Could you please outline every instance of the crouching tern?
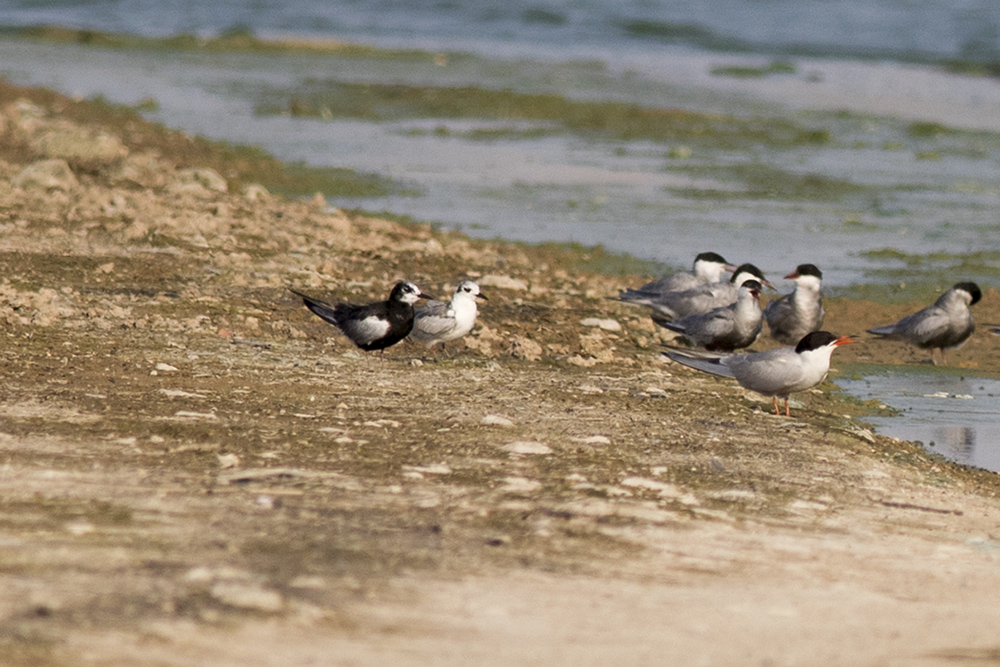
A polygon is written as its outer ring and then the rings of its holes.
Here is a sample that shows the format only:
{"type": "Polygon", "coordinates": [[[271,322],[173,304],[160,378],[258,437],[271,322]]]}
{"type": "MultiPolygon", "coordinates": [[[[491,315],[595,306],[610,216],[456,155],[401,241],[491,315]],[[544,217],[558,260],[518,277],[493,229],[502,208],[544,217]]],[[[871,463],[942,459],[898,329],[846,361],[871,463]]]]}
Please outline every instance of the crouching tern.
{"type": "Polygon", "coordinates": [[[692,315],[706,313],[716,308],[727,306],[735,302],[741,285],[748,280],[756,280],[763,285],[773,289],[773,285],[765,278],[760,270],[752,264],[746,263],[736,268],[732,276],[728,281],[712,283],[681,291],[660,293],[646,292],[633,292],[626,298],[619,299],[628,303],[646,306],[652,310],[651,316],[654,321],[662,326],[666,322],[692,315]]]}
{"type": "Polygon", "coordinates": [[[290,290],[302,299],[307,308],[324,320],[334,325],[359,348],[365,351],[380,351],[401,341],[412,331],[414,319],[413,305],[418,299],[427,298],[413,282],[401,281],[394,286],[387,300],[363,305],[347,303],[329,304],[294,290],[290,290]]]}
{"type": "Polygon", "coordinates": [[[734,271],[735,266],[730,264],[719,254],[712,252],[705,252],[697,255],[694,261],[692,271],[673,274],[648,283],[636,289],[627,289],[620,294],[619,299],[623,301],[633,300],[630,296],[645,297],[651,295],[688,290],[702,285],[720,282],[724,271],[734,271]]]}
{"type": "Polygon", "coordinates": [[[731,351],[748,347],[756,341],[762,329],[762,312],[759,301],[760,294],[763,288],[758,280],[747,280],[740,286],[735,303],[711,310],[707,313],[691,315],[678,320],[665,322],[660,325],[682,335],[695,345],[710,351],[731,351]]]}
{"type": "Polygon", "coordinates": [[[748,354],[727,354],[678,350],[665,353],[669,359],[700,371],[734,379],[745,388],[763,395],[772,397],[775,414],[780,415],[778,399],[783,399],[785,403],[785,416],[790,416],[789,397],[791,393],[803,391],[821,383],[828,373],[832,353],[838,346],[854,342],[850,336],[836,336],[830,332],[821,331],[810,333],[803,337],[795,347],[786,347],[748,354]]]}
{"type": "Polygon", "coordinates": [[[982,292],[976,284],[971,282],[962,282],[956,284],[939,297],[935,303],[901,319],[897,323],[868,330],[868,332],[884,338],[903,341],[924,349],[931,349],[931,363],[938,364],[934,351],[940,350],[941,363],[945,364],[945,350],[957,348],[964,344],[973,333],[976,326],[969,307],[982,299],[982,292]]]}
{"type": "Polygon", "coordinates": [[[443,344],[463,337],[471,331],[476,322],[478,311],[476,298],[487,299],[476,283],[470,280],[464,280],[458,283],[450,303],[432,300],[424,307],[416,311],[413,328],[409,336],[423,343],[429,348],[439,343],[443,344]]]}

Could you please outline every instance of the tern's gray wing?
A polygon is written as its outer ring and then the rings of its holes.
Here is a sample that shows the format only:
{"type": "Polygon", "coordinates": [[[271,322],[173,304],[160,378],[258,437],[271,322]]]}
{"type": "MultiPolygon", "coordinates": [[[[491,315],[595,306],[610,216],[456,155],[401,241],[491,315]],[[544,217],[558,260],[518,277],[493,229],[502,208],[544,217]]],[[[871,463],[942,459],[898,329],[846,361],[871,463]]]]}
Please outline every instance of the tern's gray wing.
{"type": "Polygon", "coordinates": [[[732,358],[727,355],[710,355],[694,351],[672,351],[664,353],[668,358],[681,364],[711,374],[726,377],[734,377],[732,369],[727,361],[732,358]]]}
{"type": "Polygon", "coordinates": [[[764,311],[764,316],[767,321],[771,335],[776,340],[791,345],[796,344],[805,335],[821,328],[825,313],[821,303],[816,303],[815,308],[811,308],[803,312],[795,305],[793,293],[769,302],[764,311]]]}
{"type": "Polygon", "coordinates": [[[672,275],[663,277],[655,281],[652,281],[635,290],[636,292],[657,294],[668,292],[681,291],[694,288],[700,285],[702,281],[695,275],[689,272],[682,272],[672,275]]]}
{"type": "Polygon", "coordinates": [[[734,376],[741,385],[759,393],[771,396],[775,395],[784,396],[801,381],[803,372],[801,360],[794,350],[789,348],[779,348],[764,352],[748,355],[738,355],[731,358],[729,365],[734,376]]]}
{"type": "Polygon", "coordinates": [[[952,325],[952,321],[946,310],[933,305],[905,317],[893,324],[869,330],[873,334],[902,339],[918,345],[922,345],[947,331],[952,325]]]}
{"type": "Polygon", "coordinates": [[[695,339],[703,344],[728,336],[735,328],[735,312],[731,309],[726,308],[713,311],[709,314],[692,316],[680,321],[688,323],[684,328],[684,333],[690,337],[695,339]]]}
{"type": "Polygon", "coordinates": [[[674,313],[676,317],[684,317],[695,314],[706,313],[716,308],[727,306],[736,301],[737,289],[730,282],[705,285],[689,290],[664,294],[652,301],[653,306],[664,306],[674,313]]]}
{"type": "Polygon", "coordinates": [[[414,328],[412,334],[419,339],[432,338],[450,331],[456,326],[455,314],[448,303],[432,300],[424,307],[418,310],[415,315],[414,328]]]}

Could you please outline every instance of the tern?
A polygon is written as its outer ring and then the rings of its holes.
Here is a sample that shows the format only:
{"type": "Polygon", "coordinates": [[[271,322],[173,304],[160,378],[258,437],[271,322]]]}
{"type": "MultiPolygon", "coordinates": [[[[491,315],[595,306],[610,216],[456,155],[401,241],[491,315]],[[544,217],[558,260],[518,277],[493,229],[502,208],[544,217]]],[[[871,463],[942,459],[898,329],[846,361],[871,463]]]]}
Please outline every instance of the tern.
{"type": "Polygon", "coordinates": [[[780,415],[778,399],[783,399],[785,403],[785,416],[790,418],[789,397],[791,393],[803,391],[821,383],[828,373],[832,353],[838,346],[854,342],[850,336],[837,336],[825,331],[811,332],[803,337],[795,347],[783,347],[750,354],[718,354],[694,351],[674,351],[666,353],[667,358],[700,371],[716,375],[733,378],[745,388],[772,398],[775,414],[780,415]]]}
{"type": "Polygon", "coordinates": [[[429,348],[438,343],[443,344],[463,337],[471,331],[476,322],[478,311],[476,298],[487,299],[476,283],[470,280],[463,280],[457,285],[450,303],[432,300],[424,307],[416,311],[411,337],[423,343],[429,348]]]}
{"type": "Polygon", "coordinates": [[[768,303],[764,311],[764,316],[768,323],[771,337],[778,341],[787,345],[795,345],[804,335],[821,329],[825,314],[822,303],[821,292],[822,273],[814,264],[800,264],[794,272],[783,277],[795,281],[795,288],[791,293],[768,303]]]}
{"type": "Polygon", "coordinates": [[[414,282],[402,281],[394,286],[387,300],[363,305],[345,303],[329,304],[293,290],[293,293],[302,298],[307,308],[324,320],[334,325],[359,348],[367,352],[385,349],[399,342],[409,334],[413,327],[414,317],[413,305],[419,298],[428,298],[414,282]]]}
{"type": "Polygon", "coordinates": [[[964,344],[975,330],[975,323],[969,307],[982,299],[982,292],[976,284],[971,282],[962,282],[956,284],[939,297],[935,303],[901,319],[897,323],[868,330],[871,333],[888,339],[905,341],[922,349],[931,349],[931,363],[938,365],[934,350],[940,350],[941,364],[945,364],[945,350],[957,348],[964,344]]]}
{"type": "Polygon", "coordinates": [[[706,313],[716,308],[727,306],[735,302],[740,286],[747,280],[756,280],[762,284],[773,289],[773,285],[765,279],[761,271],[753,265],[748,263],[737,267],[729,281],[710,284],[682,291],[632,298],[627,302],[650,307],[652,311],[652,319],[657,323],[662,325],[666,322],[696,314],[706,313]]]}
{"type": "Polygon", "coordinates": [[[762,285],[756,280],[747,280],[739,288],[737,299],[733,304],[713,309],[707,313],[691,315],[674,321],[664,322],[662,326],[681,334],[693,343],[710,351],[731,351],[748,347],[756,341],[762,329],[762,312],[759,301],[762,285]]]}
{"type": "Polygon", "coordinates": [[[721,281],[723,272],[728,271],[733,271],[735,267],[727,262],[721,255],[713,252],[705,252],[697,255],[694,261],[692,271],[673,274],[648,283],[637,289],[627,289],[619,295],[619,299],[623,301],[630,301],[632,296],[644,298],[654,294],[682,291],[721,281]]]}

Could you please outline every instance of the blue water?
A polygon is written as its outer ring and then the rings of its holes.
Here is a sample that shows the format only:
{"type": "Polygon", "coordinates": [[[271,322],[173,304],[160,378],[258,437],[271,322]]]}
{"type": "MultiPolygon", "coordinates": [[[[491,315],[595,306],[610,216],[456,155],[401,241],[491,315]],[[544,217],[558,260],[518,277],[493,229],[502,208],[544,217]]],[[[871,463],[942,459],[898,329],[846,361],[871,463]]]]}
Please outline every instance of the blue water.
{"type": "Polygon", "coordinates": [[[1000,381],[990,378],[975,377],[946,371],[899,367],[890,368],[862,379],[835,379],[836,384],[848,392],[865,400],[877,400],[900,411],[898,416],[866,418],[880,433],[901,439],[920,443],[928,451],[963,464],[1000,472],[1000,424],[997,419],[1000,408],[1000,381]]]}
{"type": "Polygon", "coordinates": [[[619,0],[599,2],[592,0],[517,0],[498,3],[491,0],[219,0],[212,2],[181,0],[150,2],[143,0],[5,0],[0,15],[0,24],[10,26],[50,24],[153,36],[181,33],[212,35],[228,30],[249,28],[260,34],[295,34],[383,44],[460,48],[513,55],[544,48],[570,55],[598,51],[626,51],[658,45],[678,45],[700,50],[780,55],[882,59],[905,62],[934,62],[951,59],[984,62],[1000,62],[1000,4],[990,0],[839,0],[619,0]]]}
{"type": "MultiPolygon", "coordinates": [[[[784,275],[801,262],[820,265],[827,288],[863,282],[920,283],[919,271],[943,269],[941,259],[908,265],[877,249],[945,258],[1000,248],[1000,77],[955,74],[942,65],[955,61],[1000,66],[1000,3],[988,1],[860,0],[821,3],[801,0],[484,1],[300,0],[282,1],[0,0],[0,75],[20,84],[49,86],[67,94],[127,104],[156,100],[149,119],[214,139],[261,146],[281,159],[384,175],[404,186],[388,196],[330,201],[336,206],[402,214],[482,237],[597,244],[676,267],[688,266],[696,253],[713,249],[737,263],[751,260],[769,275],[784,275]],[[417,117],[385,122],[342,118],[300,118],[260,112],[333,89],[339,81],[447,87],[469,87],[555,95],[571,100],[627,102],[649,109],[682,109],[772,122],[786,120],[830,134],[829,143],[777,146],[674,145],[564,133],[531,135],[541,124],[417,117]],[[124,50],[17,39],[15,28],[44,24],[152,36],[250,31],[261,37],[302,37],[440,52],[437,60],[124,50]],[[813,197],[795,191],[753,192],[753,177],[757,172],[788,182],[828,181],[849,186],[841,195],[813,197]],[[765,67],[776,61],[789,66],[777,74],[752,78],[718,74],[727,68],[765,67]],[[529,134],[474,140],[467,133],[514,128],[529,134]],[[963,131],[913,135],[914,122],[963,131]]],[[[965,274],[938,278],[931,292],[963,279],[987,283],[994,276],[965,274]]]]}

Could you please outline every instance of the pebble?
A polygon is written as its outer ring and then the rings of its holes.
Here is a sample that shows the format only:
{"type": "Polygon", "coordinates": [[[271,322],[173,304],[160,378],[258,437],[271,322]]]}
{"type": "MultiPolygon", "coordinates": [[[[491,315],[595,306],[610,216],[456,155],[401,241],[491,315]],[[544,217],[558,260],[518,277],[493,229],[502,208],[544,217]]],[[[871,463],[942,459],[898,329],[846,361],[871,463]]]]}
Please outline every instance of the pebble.
{"type": "Polygon", "coordinates": [[[241,463],[241,459],[238,455],[231,453],[223,454],[217,455],[217,457],[219,464],[222,469],[230,469],[239,467],[241,463]]]}
{"type": "Polygon", "coordinates": [[[69,191],[74,189],[80,184],[66,161],[62,159],[49,159],[35,162],[27,166],[11,180],[11,185],[22,189],[55,190],[69,191]]]}
{"type": "Polygon", "coordinates": [[[545,455],[552,453],[552,449],[543,443],[531,441],[516,441],[503,446],[500,448],[506,451],[515,454],[522,454],[545,455]]]}
{"type": "Polygon", "coordinates": [[[220,581],[211,586],[210,595],[223,604],[238,608],[266,612],[277,612],[281,610],[283,605],[283,598],[278,592],[264,588],[255,584],[231,581],[220,581]]]}
{"type": "Polygon", "coordinates": [[[613,319],[590,318],[586,318],[580,321],[580,325],[587,327],[596,327],[603,330],[615,332],[623,330],[621,324],[617,321],[613,319]]]}
{"type": "Polygon", "coordinates": [[[452,473],[452,469],[445,463],[438,463],[425,466],[403,466],[403,471],[412,472],[423,474],[442,475],[447,475],[452,473]]]}
{"type": "Polygon", "coordinates": [[[506,289],[524,291],[528,290],[528,285],[523,281],[506,275],[488,274],[477,281],[481,287],[494,287],[502,289],[506,289]]]}
{"type": "Polygon", "coordinates": [[[504,480],[504,485],[500,490],[509,493],[530,493],[542,487],[542,482],[522,477],[506,477],[504,480]]]}
{"type": "Polygon", "coordinates": [[[490,414],[483,417],[480,423],[483,425],[504,427],[507,428],[514,426],[514,422],[502,416],[490,414]]]}
{"type": "Polygon", "coordinates": [[[582,437],[575,437],[570,439],[573,441],[581,444],[596,445],[610,445],[612,441],[608,437],[600,435],[592,435],[594,436],[582,437]]]}

